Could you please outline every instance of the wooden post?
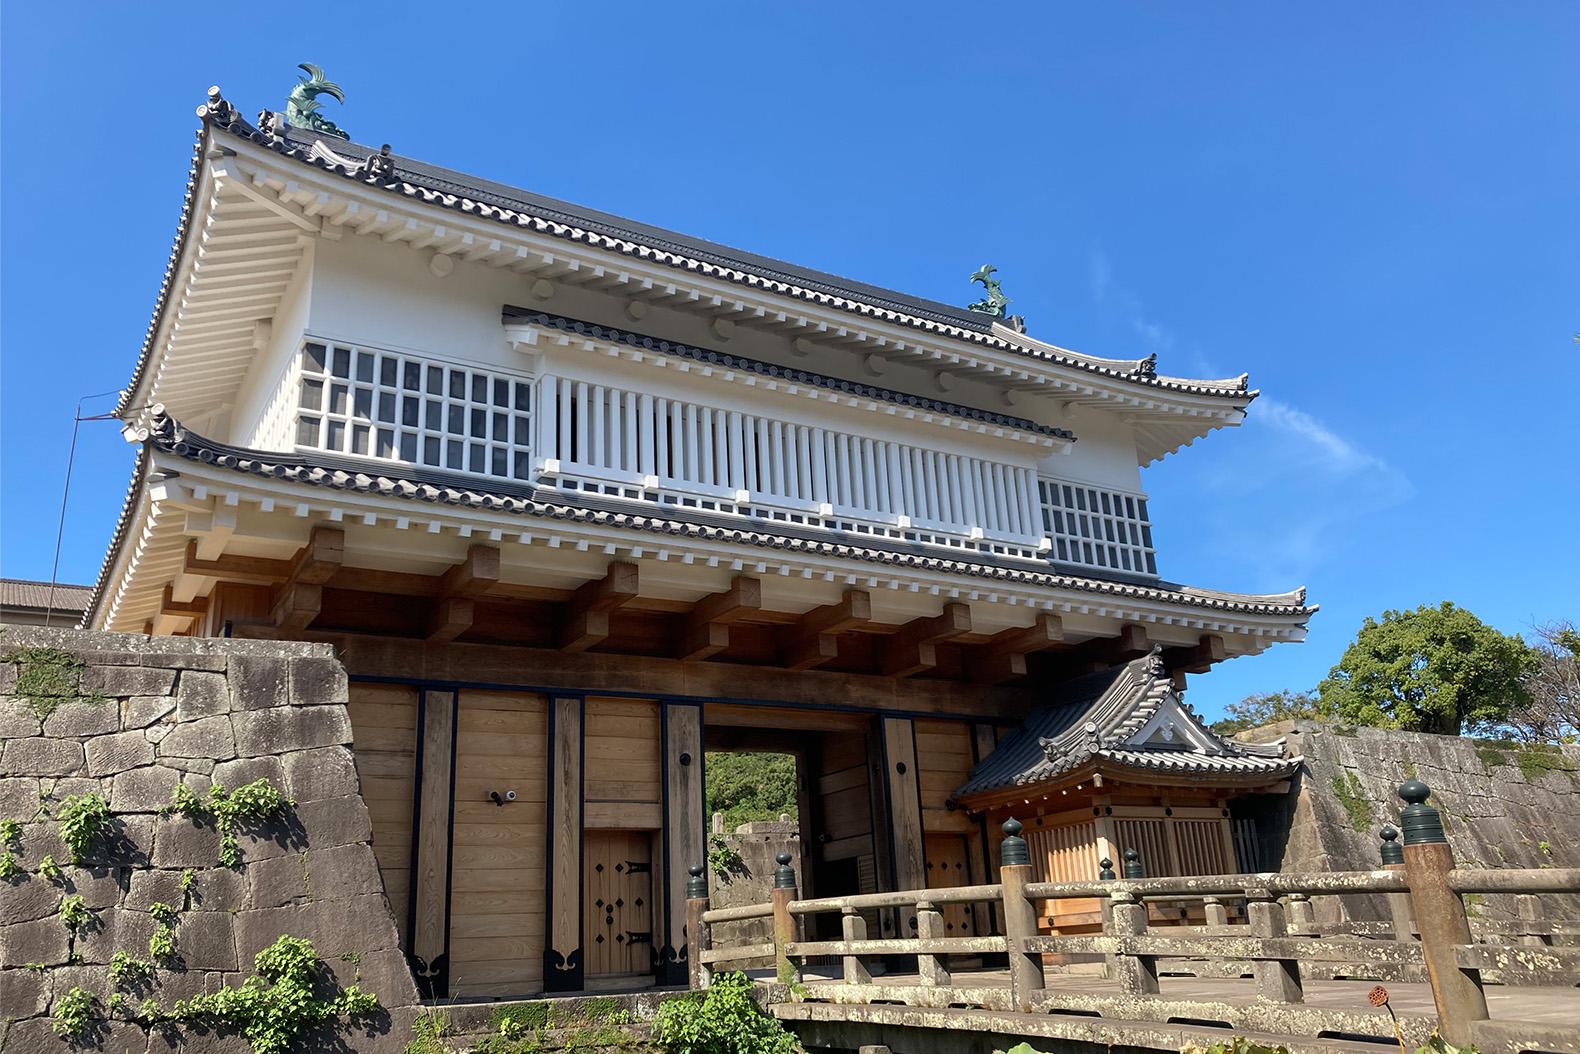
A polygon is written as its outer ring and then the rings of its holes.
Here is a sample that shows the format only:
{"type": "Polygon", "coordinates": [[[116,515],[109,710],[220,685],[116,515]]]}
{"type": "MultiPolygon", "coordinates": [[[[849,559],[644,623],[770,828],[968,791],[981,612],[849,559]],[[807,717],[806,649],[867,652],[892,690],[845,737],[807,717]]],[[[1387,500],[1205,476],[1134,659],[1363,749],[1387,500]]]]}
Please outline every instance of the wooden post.
{"type": "MultiPolygon", "coordinates": [[[[1160,992],[1155,956],[1121,952],[1114,957],[1114,967],[1122,992],[1128,995],[1155,995],[1160,992]]],[[[1146,908],[1132,892],[1117,890],[1111,894],[1112,908],[1112,935],[1117,939],[1145,936],[1148,924],[1146,908]]]]}
{"type": "MultiPolygon", "coordinates": [[[[1396,941],[1410,941],[1414,939],[1414,915],[1409,891],[1386,893],[1388,908],[1396,941]]],[[[1384,825],[1380,831],[1380,859],[1384,870],[1404,872],[1404,859],[1402,847],[1397,841],[1400,832],[1391,825],[1384,825]]]]}
{"type": "Polygon", "coordinates": [[[583,766],[584,701],[578,697],[558,697],[549,702],[548,905],[545,948],[544,989],[548,992],[580,990],[583,986],[582,920],[583,766]]]}
{"type": "MultiPolygon", "coordinates": [[[[854,908],[846,907],[842,914],[842,939],[846,942],[867,940],[867,928],[866,921],[854,908]]],[[[850,954],[842,957],[843,978],[846,984],[870,984],[872,978],[859,955],[850,954]]]]}
{"type": "MultiPolygon", "coordinates": [[[[666,703],[662,706],[663,796],[667,852],[661,873],[678,877],[693,861],[705,859],[707,838],[702,770],[702,707],[690,704],[666,703]]],[[[678,984],[690,973],[687,964],[692,958],[685,933],[675,933],[686,916],[687,905],[679,898],[684,889],[672,879],[666,879],[669,894],[662,905],[662,943],[659,947],[658,977],[661,984],[678,984]]]]}
{"type": "MultiPolygon", "coordinates": [[[[943,916],[930,901],[919,901],[916,906],[917,914],[917,938],[923,941],[944,937],[946,933],[943,916]]],[[[919,952],[917,957],[920,982],[923,986],[948,986],[952,980],[941,956],[926,952],[919,952]]]]}
{"type": "Polygon", "coordinates": [[[441,998],[449,995],[449,963],[446,951],[450,921],[450,870],[454,784],[453,766],[458,695],[454,691],[424,691],[421,710],[421,766],[416,828],[414,882],[411,891],[411,956],[418,962],[418,976],[428,998],[441,998]]]}
{"type": "Polygon", "coordinates": [[[1439,1017],[1439,1030],[1444,1039],[1457,1046],[1471,1045],[1473,1023],[1489,1017],[1479,971],[1461,969],[1456,962],[1456,948],[1473,943],[1462,897],[1449,886],[1449,875],[1455,863],[1437,810],[1425,803],[1431,792],[1423,782],[1411,779],[1400,785],[1398,795],[1408,803],[1400,812],[1404,838],[1404,865],[1422,950],[1439,1017]]]}
{"type": "Polygon", "coordinates": [[[686,884],[686,946],[688,950],[688,987],[694,991],[705,989],[709,986],[710,972],[701,955],[711,947],[709,928],[703,917],[708,908],[708,884],[703,865],[694,864],[689,867],[689,878],[686,884]]]}
{"type": "Polygon", "coordinates": [[[1002,895],[1013,1008],[1023,1012],[1030,1012],[1032,999],[1045,985],[1040,955],[1025,952],[1021,942],[1038,935],[1034,903],[1025,895],[1025,888],[1032,878],[1029,852],[1026,842],[1019,836],[1023,825],[1011,817],[1001,825],[1005,836],[1000,846],[1002,895]]]}
{"type": "Polygon", "coordinates": [[[800,982],[800,970],[791,961],[786,947],[796,940],[795,921],[789,911],[789,904],[797,898],[797,883],[794,871],[790,866],[791,854],[781,850],[776,856],[777,864],[771,896],[772,904],[772,923],[777,979],[782,984],[795,984],[800,982]]]}
{"type": "MultiPolygon", "coordinates": [[[[1298,961],[1293,959],[1259,959],[1253,963],[1253,974],[1257,983],[1257,998],[1262,1001],[1282,1003],[1303,1003],[1303,993],[1298,961]]],[[[1266,938],[1282,938],[1288,935],[1284,906],[1266,889],[1246,889],[1247,913],[1250,932],[1253,937],[1266,938]]]]}

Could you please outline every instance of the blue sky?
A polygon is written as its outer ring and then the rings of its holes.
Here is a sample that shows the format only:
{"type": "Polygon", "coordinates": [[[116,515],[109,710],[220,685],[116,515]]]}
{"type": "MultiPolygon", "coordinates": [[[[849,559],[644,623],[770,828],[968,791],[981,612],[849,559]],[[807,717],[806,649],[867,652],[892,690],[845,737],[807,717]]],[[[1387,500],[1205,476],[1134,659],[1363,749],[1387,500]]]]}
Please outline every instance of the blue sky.
{"type": "MultiPolygon", "coordinates": [[[[966,276],[989,260],[1035,336],[1103,356],[1158,354],[1163,372],[1221,377],[1247,371],[1263,393],[1244,428],[1218,433],[1147,470],[1163,574],[1177,581],[1251,592],[1307,585],[1321,607],[1307,643],[1228,663],[1196,682],[1192,700],[1209,713],[1249,691],[1314,685],[1370,612],[1451,598],[1511,633],[1577,611],[1575,460],[1580,318],[1580,6],[1568,3],[1498,5],[1044,4],[1030,5],[336,4],[195,14],[191,5],[52,3],[4,7],[0,418],[0,575],[47,578],[75,400],[124,385],[145,329],[178,214],[198,105],[212,82],[246,113],[282,106],[299,61],[317,62],[349,95],[330,115],[359,140],[716,240],[949,302],[975,298],[966,276]]],[[[84,424],[60,570],[63,581],[92,581],[123,496],[132,454],[112,423],[84,424]]]]}

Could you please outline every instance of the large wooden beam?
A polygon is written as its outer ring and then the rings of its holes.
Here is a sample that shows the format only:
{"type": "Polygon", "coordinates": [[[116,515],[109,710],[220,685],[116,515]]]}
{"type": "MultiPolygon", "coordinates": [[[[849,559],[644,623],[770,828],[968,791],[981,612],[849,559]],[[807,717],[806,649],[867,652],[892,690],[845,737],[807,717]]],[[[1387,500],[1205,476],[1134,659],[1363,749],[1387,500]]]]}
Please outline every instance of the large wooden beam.
{"type": "Polygon", "coordinates": [[[738,575],[727,590],[702,597],[686,616],[676,657],[683,660],[696,661],[706,659],[728,648],[730,643],[729,624],[761,611],[761,581],[754,577],[738,575]]]}
{"type": "Polygon", "coordinates": [[[476,607],[474,599],[499,582],[500,552],[496,546],[472,545],[462,562],[451,567],[441,576],[438,598],[430,613],[427,625],[427,636],[430,641],[440,642],[453,640],[472,626],[476,607]]]}
{"type": "Polygon", "coordinates": [[[173,587],[167,584],[163,590],[160,609],[160,615],[191,619],[199,619],[208,611],[208,598],[196,598],[192,601],[182,602],[173,600],[173,587]]]}
{"type": "Polygon", "coordinates": [[[972,632],[969,604],[954,602],[946,604],[940,615],[917,618],[905,624],[893,635],[883,640],[878,649],[879,672],[889,677],[908,677],[931,669],[938,663],[934,644],[972,632]]]}
{"type": "Polygon", "coordinates": [[[283,631],[296,631],[305,630],[321,611],[323,586],[317,584],[301,583],[288,583],[277,591],[271,611],[271,621],[276,628],[283,631]]]}
{"type": "Polygon", "coordinates": [[[803,614],[795,624],[781,630],[779,648],[782,664],[791,670],[807,670],[818,666],[838,656],[837,638],[839,634],[867,624],[872,620],[871,595],[863,590],[847,589],[838,602],[815,608],[803,614]]]}
{"type": "Polygon", "coordinates": [[[584,583],[573,595],[568,604],[559,635],[560,649],[567,651],[583,651],[600,643],[609,636],[609,614],[638,595],[639,577],[637,564],[625,562],[610,563],[604,577],[584,583]]]}
{"type": "Polygon", "coordinates": [[[1197,673],[1206,672],[1213,665],[1224,660],[1226,656],[1226,649],[1223,637],[1217,634],[1203,634],[1196,645],[1165,648],[1162,656],[1166,666],[1171,672],[1197,673]]]}
{"type": "Polygon", "coordinates": [[[977,683],[996,684],[1025,676],[1027,671],[1026,656],[1031,653],[1063,645],[1064,636],[1062,622],[1057,615],[1041,613],[1031,627],[1006,629],[995,635],[985,644],[970,650],[966,657],[965,666],[968,677],[977,683]]]}
{"type": "Polygon", "coordinates": [[[251,585],[276,585],[289,580],[292,562],[288,560],[222,554],[212,560],[198,559],[197,543],[194,539],[188,544],[182,570],[185,575],[215,579],[251,585]]]}
{"type": "Polygon", "coordinates": [[[345,542],[344,530],[317,525],[311,532],[308,542],[289,562],[287,580],[275,591],[271,620],[277,629],[291,632],[305,630],[319,614],[322,606],[322,586],[343,566],[345,542]]]}

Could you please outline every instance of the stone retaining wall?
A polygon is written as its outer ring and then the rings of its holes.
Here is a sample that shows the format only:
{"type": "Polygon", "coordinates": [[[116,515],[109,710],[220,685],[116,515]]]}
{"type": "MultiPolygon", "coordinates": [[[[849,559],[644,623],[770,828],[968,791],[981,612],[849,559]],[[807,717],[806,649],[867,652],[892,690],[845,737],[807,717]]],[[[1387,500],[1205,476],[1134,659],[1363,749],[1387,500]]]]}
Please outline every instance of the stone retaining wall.
{"type": "MultiPolygon", "coordinates": [[[[1395,788],[1407,778],[1419,778],[1431,788],[1459,866],[1494,868],[1580,867],[1580,746],[1529,746],[1458,737],[1345,726],[1304,720],[1275,724],[1244,735],[1262,742],[1286,735],[1290,751],[1306,759],[1289,798],[1259,818],[1265,865],[1276,871],[1334,871],[1374,869],[1379,864],[1379,829],[1386,823],[1397,825],[1400,805],[1395,788]]],[[[1470,900],[1472,913],[1492,920],[1515,917],[1514,898],[1489,896],[1470,900]]],[[[1549,918],[1580,919],[1580,897],[1544,897],[1549,918]]],[[[1381,896],[1350,916],[1379,919],[1388,917],[1381,896]]],[[[1336,919],[1333,897],[1316,900],[1320,921],[1336,919]]]]}
{"type": "MultiPolygon", "coordinates": [[[[20,845],[12,855],[18,872],[0,884],[0,1049],[20,1052],[65,1049],[49,1026],[55,1003],[75,987],[94,995],[101,1018],[115,990],[106,967],[116,951],[147,959],[156,901],[182,908],[176,928],[176,957],[131,1003],[150,995],[163,1005],[239,982],[253,973],[252,958],[282,934],[308,938],[338,983],[373,992],[385,1009],[358,1025],[303,1038],[301,1049],[401,1050],[408,1039],[417,995],[402,955],[370,843],[371,831],[352,756],[345,673],[327,645],[160,637],[7,626],[0,640],[0,714],[0,818],[21,821],[20,845]],[[240,866],[219,864],[219,834],[212,825],[159,814],[178,782],[205,796],[213,783],[232,789],[263,777],[294,801],[283,821],[240,834],[240,866]],[[92,792],[104,796],[113,814],[110,831],[78,866],[72,866],[52,813],[65,796],[92,792]],[[73,939],[58,916],[65,895],[81,895],[92,921],[73,939]],[[27,660],[43,647],[63,649],[81,661],[61,676],[27,660]],[[39,873],[46,853],[65,868],[59,881],[39,873]],[[185,869],[194,871],[191,897],[181,887],[185,869]]],[[[235,1036],[106,1020],[95,1026],[89,1045],[120,1051],[245,1051],[235,1036]]]]}

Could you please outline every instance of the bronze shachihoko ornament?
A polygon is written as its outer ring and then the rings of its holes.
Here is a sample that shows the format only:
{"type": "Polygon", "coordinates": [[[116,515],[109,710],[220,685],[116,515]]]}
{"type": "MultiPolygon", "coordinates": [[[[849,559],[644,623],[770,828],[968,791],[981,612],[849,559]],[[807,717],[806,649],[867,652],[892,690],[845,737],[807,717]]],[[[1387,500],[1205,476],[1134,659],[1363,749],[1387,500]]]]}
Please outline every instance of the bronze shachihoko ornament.
{"type": "Polygon", "coordinates": [[[289,125],[317,132],[349,141],[349,135],[319,113],[320,105],[317,100],[320,95],[327,95],[343,103],[345,98],[342,89],[336,84],[325,79],[320,68],[312,63],[301,63],[298,67],[307,73],[292,90],[287,99],[286,120],[289,125]]]}

